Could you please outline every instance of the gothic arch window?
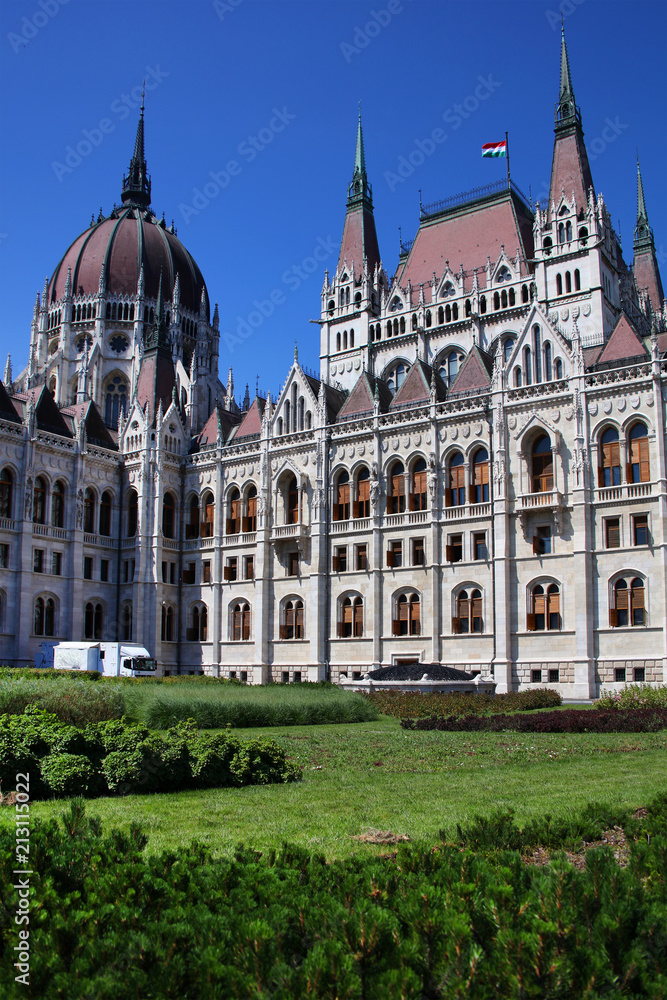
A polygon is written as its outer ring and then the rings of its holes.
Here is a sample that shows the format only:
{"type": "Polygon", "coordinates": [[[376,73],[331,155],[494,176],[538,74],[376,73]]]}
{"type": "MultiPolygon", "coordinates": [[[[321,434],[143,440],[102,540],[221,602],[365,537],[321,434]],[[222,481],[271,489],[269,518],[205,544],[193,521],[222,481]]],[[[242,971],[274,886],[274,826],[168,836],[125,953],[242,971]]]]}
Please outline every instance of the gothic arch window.
{"type": "Polygon", "coordinates": [[[447,323],[451,322],[452,318],[452,307],[448,303],[445,309],[445,319],[447,323]]]}
{"type": "Polygon", "coordinates": [[[545,378],[547,382],[551,381],[553,377],[552,354],[551,345],[549,341],[544,342],[544,360],[545,378]]]}
{"type": "Polygon", "coordinates": [[[458,372],[460,363],[463,361],[464,357],[458,350],[451,350],[444,355],[439,362],[437,368],[438,373],[450,389],[458,372]]]}
{"type": "Polygon", "coordinates": [[[480,312],[481,314],[485,314],[487,309],[486,296],[482,295],[480,298],[480,312]]]}
{"type": "Polygon", "coordinates": [[[556,292],[558,296],[562,296],[563,292],[562,277],[560,273],[556,274],[556,292]]]}
{"type": "Polygon", "coordinates": [[[531,484],[533,493],[553,491],[553,457],[550,438],[545,434],[536,437],[531,450],[531,484]]]}
{"type": "Polygon", "coordinates": [[[202,499],[203,515],[203,519],[201,525],[201,537],[209,538],[214,536],[215,502],[213,494],[209,489],[205,493],[202,499]]]}
{"type": "Polygon", "coordinates": [[[418,327],[418,322],[416,313],[412,315],[411,325],[412,331],[416,331],[418,327]]]}
{"type": "Polygon", "coordinates": [[[565,287],[566,293],[571,293],[572,289],[571,275],[570,271],[565,271],[565,287]]]}
{"type": "Polygon", "coordinates": [[[438,322],[441,326],[444,322],[444,310],[442,306],[441,305],[438,309],[438,322]]]}
{"type": "Polygon", "coordinates": [[[191,494],[186,503],[187,517],[185,528],[185,539],[191,539],[198,538],[200,533],[200,509],[199,498],[197,493],[191,494]]]}
{"type": "Polygon", "coordinates": [[[53,487],[52,496],[52,503],[51,522],[54,527],[61,528],[65,527],[65,507],[66,489],[65,485],[61,480],[57,480],[53,487]]]}
{"type": "Polygon", "coordinates": [[[523,284],[521,288],[521,299],[523,304],[528,303],[529,299],[529,294],[527,285],[523,284]]]}
{"type": "Polygon", "coordinates": [[[565,241],[565,226],[563,222],[558,224],[558,243],[562,245],[565,241]]]}
{"type": "Polygon", "coordinates": [[[45,524],[46,520],[47,486],[46,480],[41,476],[37,476],[34,483],[33,504],[33,523],[41,524],[45,524]]]}
{"type": "Polygon", "coordinates": [[[431,327],[432,320],[431,311],[427,309],[425,319],[425,324],[427,328],[431,327]]]}
{"type": "Polygon", "coordinates": [[[485,503],[489,501],[489,458],[487,448],[479,448],[474,454],[472,466],[471,487],[471,503],[485,503]]]}
{"type": "Polygon", "coordinates": [[[538,324],[533,325],[533,341],[535,365],[535,381],[539,383],[542,382],[542,360],[541,337],[541,330],[538,324]]]}
{"type": "Polygon", "coordinates": [[[11,518],[13,505],[13,490],[14,480],[13,473],[8,468],[4,468],[0,474],[0,517],[11,518]]]}
{"type": "Polygon", "coordinates": [[[522,387],[522,371],[520,367],[516,366],[514,370],[514,387],[518,388],[522,387]]]}
{"type": "Polygon", "coordinates": [[[174,622],[175,616],[173,606],[162,603],[161,630],[161,641],[171,642],[174,641],[174,622]]]}
{"type": "Polygon", "coordinates": [[[623,627],[642,626],[647,624],[646,617],[645,584],[640,577],[625,576],[614,581],[612,592],[612,599],[609,614],[609,622],[611,627],[623,627]]]}
{"type": "Polygon", "coordinates": [[[629,459],[627,473],[628,483],[650,482],[649,444],[647,426],[642,422],[637,422],[632,426],[628,435],[628,449],[629,459]]]}
{"type": "Polygon", "coordinates": [[[496,278],[497,282],[506,282],[511,281],[511,273],[507,267],[502,267],[499,271],[496,278]]]}
{"type": "Polygon", "coordinates": [[[515,338],[509,337],[504,341],[503,348],[503,358],[506,365],[508,362],[513,350],[515,342],[515,338]]]}
{"type": "Polygon", "coordinates": [[[52,637],[56,635],[57,625],[56,615],[57,613],[57,606],[55,598],[47,595],[40,595],[35,599],[34,608],[34,622],[33,626],[34,634],[38,636],[52,637]]]}
{"type": "Polygon", "coordinates": [[[572,223],[568,220],[566,223],[566,241],[571,243],[573,234],[572,223]]]}
{"type": "Polygon", "coordinates": [[[448,463],[449,479],[449,485],[445,492],[445,505],[449,507],[454,506],[460,506],[465,504],[465,476],[464,457],[461,451],[455,451],[451,456],[448,463]]]}
{"type": "Polygon", "coordinates": [[[532,356],[530,347],[526,346],[524,349],[524,377],[525,385],[530,385],[532,382],[532,356]]]}
{"type": "Polygon", "coordinates": [[[427,506],[427,468],[425,458],[419,458],[414,464],[412,469],[410,501],[409,506],[411,510],[426,510],[427,506]]]}
{"type": "Polygon", "coordinates": [[[133,537],[136,535],[138,526],[138,496],[136,490],[129,488],[126,499],[126,515],[127,519],[126,524],[127,528],[126,533],[126,537],[133,537]]]}
{"type": "Polygon", "coordinates": [[[206,605],[202,602],[197,602],[191,607],[189,619],[190,623],[186,630],[186,641],[203,642],[207,642],[208,630],[208,610],[206,605]]]}
{"type": "MultiPolygon", "coordinates": [[[[303,396],[300,396],[298,402],[298,430],[303,432],[305,423],[305,400],[303,396]]],[[[353,346],[353,331],[351,331],[351,338],[352,338],[350,346],[353,346]]]]}
{"type": "Polygon", "coordinates": [[[420,618],[420,598],[418,593],[400,593],[394,600],[394,613],[392,621],[392,634],[397,636],[404,635],[421,635],[420,618]]]}
{"type": "Polygon", "coordinates": [[[558,357],[555,362],[555,369],[556,379],[563,379],[563,369],[562,360],[558,357]]]}
{"type": "Polygon", "coordinates": [[[175,537],[176,509],[176,502],[172,492],[167,492],[163,498],[162,513],[162,533],[165,538],[172,539],[175,537]]]}
{"type": "Polygon", "coordinates": [[[363,600],[361,596],[356,595],[348,595],[338,601],[338,609],[337,634],[339,638],[357,638],[363,636],[363,600]]]}
{"type": "Polygon", "coordinates": [[[84,638],[90,640],[101,640],[103,636],[104,616],[104,609],[101,602],[93,600],[86,603],[84,611],[84,638]]]}
{"type": "Polygon", "coordinates": [[[608,427],[602,434],[600,438],[600,456],[601,462],[598,472],[599,487],[608,487],[620,485],[621,480],[620,447],[618,431],[613,427],[608,427]]]}
{"type": "Polygon", "coordinates": [[[465,304],[465,316],[469,318],[472,314],[472,304],[470,299],[466,299],[465,304]]]}
{"type": "Polygon", "coordinates": [[[127,384],[123,377],[119,375],[114,375],[107,383],[105,389],[105,425],[114,429],[118,427],[119,417],[121,414],[125,416],[127,409],[127,384]]]}
{"type": "Polygon", "coordinates": [[[483,633],[482,600],[482,591],[476,588],[471,589],[467,588],[459,591],[455,596],[455,613],[452,619],[452,633],[456,634],[483,633]]]}
{"type": "Polygon", "coordinates": [[[350,479],[348,471],[344,470],[337,477],[334,491],[333,520],[340,521],[348,520],[350,516],[350,479]]]}
{"type": "Polygon", "coordinates": [[[95,533],[96,505],[96,495],[94,490],[89,486],[84,493],[84,508],[83,529],[85,533],[91,534],[95,533]]]}
{"type": "Polygon", "coordinates": [[[514,306],[516,301],[515,290],[511,287],[508,294],[509,298],[509,306],[512,307],[514,306]]]}
{"type": "Polygon", "coordinates": [[[370,476],[368,468],[363,465],[359,470],[356,477],[357,497],[353,504],[353,517],[358,518],[366,518],[370,516],[370,476]]]}
{"type": "Polygon", "coordinates": [[[551,583],[546,585],[536,584],[529,590],[529,609],[526,624],[527,631],[562,630],[562,622],[560,608],[560,590],[558,584],[551,583]]]}
{"type": "Polygon", "coordinates": [[[250,638],[250,607],[248,603],[244,601],[240,601],[233,604],[231,608],[230,617],[229,637],[231,641],[248,641],[250,638]]]}
{"type": "Polygon", "coordinates": [[[494,310],[499,310],[500,308],[500,296],[498,292],[494,292],[493,297],[493,306],[494,310]]]}
{"type": "Polygon", "coordinates": [[[504,288],[501,293],[501,308],[506,309],[508,305],[508,299],[507,292],[504,288]]]}
{"type": "Polygon", "coordinates": [[[330,299],[328,303],[328,309],[329,315],[332,315],[335,309],[335,301],[334,299],[330,299]]]}
{"type": "Polygon", "coordinates": [[[257,529],[257,487],[252,483],[248,488],[246,494],[246,515],[242,527],[244,532],[255,532],[257,529]]]}
{"type": "Polygon", "coordinates": [[[551,254],[553,243],[550,237],[546,237],[543,242],[543,247],[545,255],[548,256],[551,254]]]}
{"type": "Polygon", "coordinates": [[[348,346],[348,335],[347,330],[344,330],[343,335],[343,350],[347,350],[348,346]]]}
{"type": "Polygon", "coordinates": [[[280,639],[303,639],[305,634],[304,629],[304,605],[301,599],[292,597],[285,600],[281,607],[281,619],[279,627],[279,631],[280,639]]]}
{"type": "Polygon", "coordinates": [[[120,625],[121,637],[123,641],[131,642],[133,634],[133,605],[131,601],[125,601],[121,607],[121,621],[120,625]]]}
{"type": "Polygon", "coordinates": [[[284,493],[285,509],[285,523],[290,524],[299,522],[299,491],[296,477],[292,475],[288,479],[285,485],[284,493]]]}
{"type": "Polygon", "coordinates": [[[393,395],[398,390],[405,380],[410,368],[409,364],[403,362],[399,362],[386,373],[385,380],[393,395]]]}
{"type": "Polygon", "coordinates": [[[574,283],[575,291],[579,291],[581,286],[580,272],[579,269],[574,269],[574,283]]]}
{"type": "Polygon", "coordinates": [[[401,462],[395,462],[392,466],[389,473],[389,486],[387,498],[387,514],[393,514],[403,513],[405,510],[405,482],[404,467],[401,462]]]}
{"type": "Polygon", "coordinates": [[[242,525],[242,503],[239,489],[234,485],[230,490],[227,497],[227,506],[226,531],[226,535],[234,535],[240,533],[242,525]]]}

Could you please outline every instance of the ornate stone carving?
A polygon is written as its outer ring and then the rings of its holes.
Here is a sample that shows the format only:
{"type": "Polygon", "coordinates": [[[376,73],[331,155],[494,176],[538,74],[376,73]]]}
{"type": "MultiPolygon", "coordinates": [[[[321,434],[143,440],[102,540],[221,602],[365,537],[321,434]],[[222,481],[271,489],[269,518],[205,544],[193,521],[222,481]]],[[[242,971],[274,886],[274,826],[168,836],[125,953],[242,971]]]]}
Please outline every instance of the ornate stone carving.
{"type": "Polygon", "coordinates": [[[83,489],[79,488],[76,498],[76,528],[80,530],[83,525],[84,498],[83,489]]]}

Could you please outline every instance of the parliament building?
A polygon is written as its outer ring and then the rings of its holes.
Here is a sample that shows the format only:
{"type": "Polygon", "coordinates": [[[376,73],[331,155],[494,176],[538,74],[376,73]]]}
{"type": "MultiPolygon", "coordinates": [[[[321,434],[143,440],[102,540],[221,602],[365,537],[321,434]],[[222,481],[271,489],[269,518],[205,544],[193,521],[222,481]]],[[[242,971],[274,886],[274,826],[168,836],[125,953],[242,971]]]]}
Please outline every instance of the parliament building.
{"type": "Polygon", "coordinates": [[[278,398],[235,399],[233,377],[219,381],[219,319],[198,266],[171,228],[153,212],[145,154],[143,106],[120,205],[98,218],[68,248],[34,303],[28,366],[14,379],[9,360],[0,389],[0,663],[26,665],[56,640],[131,640],[147,647],[165,674],[205,673],[253,682],[357,679],[377,667],[416,661],[448,665],[495,678],[498,692],[547,685],[572,698],[587,698],[630,682],[664,683],[667,678],[667,482],[665,432],[667,393],[667,312],[639,169],[632,265],[626,263],[603,196],[595,189],[563,37],[549,198],[535,205],[508,179],[422,207],[416,233],[389,274],[380,255],[360,121],[336,271],[325,274],[321,293],[319,377],[301,367],[296,351],[278,398]]]}

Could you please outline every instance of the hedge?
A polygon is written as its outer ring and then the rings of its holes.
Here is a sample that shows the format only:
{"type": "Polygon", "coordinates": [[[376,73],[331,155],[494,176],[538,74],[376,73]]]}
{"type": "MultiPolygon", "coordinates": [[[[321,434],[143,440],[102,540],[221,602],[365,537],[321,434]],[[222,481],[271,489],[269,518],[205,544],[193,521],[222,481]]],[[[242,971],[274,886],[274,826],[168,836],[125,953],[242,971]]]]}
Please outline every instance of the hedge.
{"type": "Polygon", "coordinates": [[[456,732],[492,731],[497,732],[506,730],[529,733],[638,732],[655,732],[667,728],[667,709],[658,708],[620,710],[592,709],[588,711],[570,710],[537,713],[533,715],[494,715],[490,716],[470,715],[461,717],[451,716],[420,719],[401,719],[402,728],[410,730],[434,730],[456,732]]]}
{"type": "Polygon", "coordinates": [[[502,713],[509,710],[522,711],[556,707],[562,703],[561,695],[554,690],[543,688],[536,688],[529,690],[496,695],[473,695],[460,692],[450,693],[427,693],[393,690],[382,690],[363,694],[383,714],[399,718],[410,717],[421,717],[480,714],[502,713]]]}
{"type": "Polygon", "coordinates": [[[199,734],[193,721],[180,724],[159,736],[145,727],[129,724],[124,720],[114,720],[80,729],[62,724],[54,715],[29,707],[23,716],[0,717],[0,785],[6,792],[13,788],[17,773],[29,772],[31,799],[77,795],[90,796],[151,792],[210,787],[237,786],[293,781],[301,777],[299,768],[287,760],[285,753],[274,741],[266,739],[242,741],[228,733],[199,734]]]}

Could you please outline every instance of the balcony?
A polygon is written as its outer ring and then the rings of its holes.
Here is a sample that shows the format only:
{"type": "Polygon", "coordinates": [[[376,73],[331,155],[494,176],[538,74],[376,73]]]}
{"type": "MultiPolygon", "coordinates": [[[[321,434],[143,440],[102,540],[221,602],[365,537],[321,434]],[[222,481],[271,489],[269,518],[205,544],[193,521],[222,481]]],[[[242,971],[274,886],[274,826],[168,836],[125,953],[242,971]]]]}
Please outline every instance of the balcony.
{"type": "Polygon", "coordinates": [[[33,536],[48,537],[66,541],[68,537],[68,533],[67,529],[54,527],[49,525],[37,524],[33,523],[33,528],[32,530],[33,536]]]}
{"type": "Polygon", "coordinates": [[[552,491],[536,492],[517,496],[517,503],[522,512],[537,509],[559,509],[564,506],[562,494],[557,490],[550,490],[552,491]]]}
{"type": "MultiPolygon", "coordinates": [[[[84,533],[84,544],[100,546],[107,548],[116,548],[117,540],[110,536],[102,536],[92,533],[84,533]]],[[[55,537],[66,537],[66,531],[63,529],[54,529],[52,530],[64,533],[55,537]]]]}
{"type": "Polygon", "coordinates": [[[445,521],[460,520],[472,520],[490,517],[492,513],[492,504],[488,502],[469,504],[468,503],[461,505],[448,507],[444,507],[442,513],[442,519],[445,521]]]}
{"type": "Polygon", "coordinates": [[[0,517],[0,529],[13,531],[17,529],[15,529],[15,522],[13,519],[5,517],[0,517]]]}
{"type": "Polygon", "coordinates": [[[308,537],[309,533],[309,526],[299,522],[290,524],[274,525],[271,530],[271,541],[298,540],[308,537]]]}
{"type": "Polygon", "coordinates": [[[256,532],[252,532],[241,532],[224,535],[223,544],[226,547],[256,545],[256,532]]]}
{"type": "Polygon", "coordinates": [[[640,499],[652,496],[652,483],[648,482],[642,483],[626,483],[614,486],[598,488],[595,491],[595,498],[598,503],[612,503],[627,500],[640,499]]]}
{"type": "Polygon", "coordinates": [[[339,521],[333,521],[331,525],[331,534],[342,534],[350,532],[353,533],[362,532],[370,530],[372,526],[372,521],[370,517],[368,518],[356,518],[339,521]]]}

